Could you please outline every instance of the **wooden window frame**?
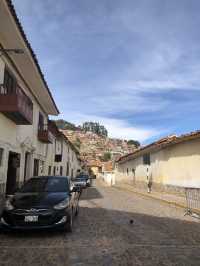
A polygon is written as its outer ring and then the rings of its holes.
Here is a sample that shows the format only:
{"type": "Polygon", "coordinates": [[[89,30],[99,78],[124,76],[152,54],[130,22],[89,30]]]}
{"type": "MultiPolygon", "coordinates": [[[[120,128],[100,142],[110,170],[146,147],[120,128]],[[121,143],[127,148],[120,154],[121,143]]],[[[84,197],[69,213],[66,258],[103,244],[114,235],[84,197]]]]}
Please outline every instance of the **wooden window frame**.
{"type": "Polygon", "coordinates": [[[147,153],[143,155],[143,164],[146,165],[150,165],[151,163],[151,157],[150,153],[147,153]]]}

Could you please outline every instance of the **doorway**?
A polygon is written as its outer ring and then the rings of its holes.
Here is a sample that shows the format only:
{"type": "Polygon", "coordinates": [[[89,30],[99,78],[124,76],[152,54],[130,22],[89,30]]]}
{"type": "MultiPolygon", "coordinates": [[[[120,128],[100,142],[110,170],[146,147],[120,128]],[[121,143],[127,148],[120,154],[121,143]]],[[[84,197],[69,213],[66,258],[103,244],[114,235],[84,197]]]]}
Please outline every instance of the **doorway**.
{"type": "Polygon", "coordinates": [[[33,174],[34,176],[38,176],[39,172],[39,160],[38,159],[34,159],[34,163],[33,174]]]}
{"type": "Polygon", "coordinates": [[[15,191],[17,188],[17,184],[18,170],[20,166],[20,154],[12,152],[9,152],[8,165],[7,175],[6,188],[6,194],[9,195],[13,195],[15,191]]]}
{"type": "Polygon", "coordinates": [[[67,177],[69,174],[69,162],[67,162],[66,175],[67,177]]]}
{"type": "Polygon", "coordinates": [[[30,177],[30,172],[31,164],[30,166],[31,162],[31,154],[28,152],[25,153],[25,157],[24,172],[24,182],[27,181],[30,177]]]}

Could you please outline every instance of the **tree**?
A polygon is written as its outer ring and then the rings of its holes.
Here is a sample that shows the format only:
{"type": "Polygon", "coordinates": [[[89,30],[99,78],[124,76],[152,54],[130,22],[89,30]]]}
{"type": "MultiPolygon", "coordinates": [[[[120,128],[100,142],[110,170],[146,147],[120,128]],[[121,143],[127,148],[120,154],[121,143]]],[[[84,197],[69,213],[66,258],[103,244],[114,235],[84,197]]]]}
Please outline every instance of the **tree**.
{"type": "Polygon", "coordinates": [[[100,123],[92,122],[84,122],[82,126],[82,128],[85,132],[89,131],[101,136],[106,137],[107,137],[108,133],[108,132],[104,126],[99,124],[100,123]]]}
{"type": "Polygon", "coordinates": [[[110,160],[111,160],[111,153],[109,152],[105,152],[102,159],[104,159],[102,160],[106,162],[110,160]]]}
{"type": "Polygon", "coordinates": [[[140,145],[140,142],[136,140],[128,140],[127,144],[130,145],[134,145],[137,149],[140,145]]]}
{"type": "Polygon", "coordinates": [[[76,146],[79,150],[81,146],[81,142],[79,138],[77,136],[76,139],[74,143],[75,147],[76,146]]]}
{"type": "Polygon", "coordinates": [[[76,130],[76,126],[73,124],[62,119],[58,119],[60,120],[55,120],[55,122],[58,128],[64,130],[74,130],[74,131],[76,130]]]}

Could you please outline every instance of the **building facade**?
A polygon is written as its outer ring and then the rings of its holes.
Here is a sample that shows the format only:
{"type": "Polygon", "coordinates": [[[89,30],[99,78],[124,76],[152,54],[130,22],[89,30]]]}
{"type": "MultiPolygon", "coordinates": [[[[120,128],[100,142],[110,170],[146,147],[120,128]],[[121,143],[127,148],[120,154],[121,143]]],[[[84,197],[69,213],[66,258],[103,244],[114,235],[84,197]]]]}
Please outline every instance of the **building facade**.
{"type": "Polygon", "coordinates": [[[76,172],[80,164],[78,157],[78,152],[62,133],[60,133],[53,122],[49,120],[48,116],[51,115],[57,116],[59,112],[42,73],[35,55],[28,41],[16,15],[14,8],[9,0],[2,0],[0,3],[0,199],[7,194],[13,194],[16,188],[32,176],[52,174],[59,175],[69,175],[76,172]]]}
{"type": "Polygon", "coordinates": [[[103,162],[102,165],[102,170],[101,177],[106,184],[110,186],[115,185],[115,175],[113,166],[113,162],[111,161],[107,161],[109,162],[103,162]]]}
{"type": "Polygon", "coordinates": [[[81,162],[79,159],[79,153],[74,146],[62,132],[63,131],[59,131],[54,121],[49,121],[49,126],[51,130],[53,133],[53,138],[52,145],[48,145],[48,150],[46,159],[45,164],[45,170],[46,174],[51,175],[62,176],[66,176],[75,177],[77,170],[81,168],[81,162]]]}
{"type": "Polygon", "coordinates": [[[0,56],[0,137],[0,184],[1,192],[11,194],[15,190],[16,186],[31,176],[44,173],[44,167],[48,144],[52,142],[52,134],[48,127],[48,115],[58,115],[58,111],[47,85],[42,74],[36,58],[28,42],[20,24],[17,18],[13,7],[9,1],[4,0],[0,2],[0,16],[2,23],[0,23],[0,47],[1,51],[0,56]],[[19,49],[23,52],[16,52],[19,50],[6,50],[9,48],[15,49],[19,49]]]}
{"type": "Polygon", "coordinates": [[[146,188],[147,186],[149,176],[151,176],[152,184],[152,189],[159,190],[166,190],[176,192],[183,192],[185,187],[200,187],[200,132],[196,132],[184,135],[179,137],[173,136],[162,139],[138,150],[137,151],[119,159],[116,164],[115,174],[116,182],[127,182],[135,186],[146,188]]]}

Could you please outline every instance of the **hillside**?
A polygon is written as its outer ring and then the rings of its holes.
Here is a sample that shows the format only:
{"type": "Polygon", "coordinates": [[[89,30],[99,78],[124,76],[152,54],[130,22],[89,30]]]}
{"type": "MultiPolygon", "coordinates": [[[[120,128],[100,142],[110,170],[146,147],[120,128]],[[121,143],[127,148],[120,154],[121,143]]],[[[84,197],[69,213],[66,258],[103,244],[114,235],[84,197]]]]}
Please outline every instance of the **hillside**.
{"type": "Polygon", "coordinates": [[[136,146],[132,144],[127,144],[129,143],[125,140],[107,138],[100,136],[92,132],[86,132],[79,130],[74,131],[72,130],[63,130],[63,132],[75,146],[79,149],[82,159],[89,162],[93,160],[102,161],[114,160],[125,154],[132,152],[136,149],[136,146]]]}
{"type": "Polygon", "coordinates": [[[83,160],[88,162],[94,161],[98,162],[114,160],[118,158],[123,155],[127,154],[134,151],[140,144],[137,140],[130,140],[129,141],[120,139],[116,139],[107,137],[108,132],[104,126],[98,123],[94,122],[86,122],[81,126],[77,126],[72,123],[68,122],[64,120],[57,120],[56,123],[58,127],[75,146],[79,149],[81,156],[83,160]]]}

